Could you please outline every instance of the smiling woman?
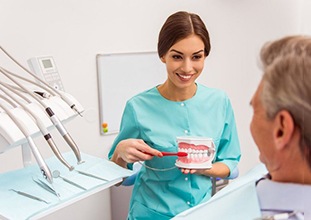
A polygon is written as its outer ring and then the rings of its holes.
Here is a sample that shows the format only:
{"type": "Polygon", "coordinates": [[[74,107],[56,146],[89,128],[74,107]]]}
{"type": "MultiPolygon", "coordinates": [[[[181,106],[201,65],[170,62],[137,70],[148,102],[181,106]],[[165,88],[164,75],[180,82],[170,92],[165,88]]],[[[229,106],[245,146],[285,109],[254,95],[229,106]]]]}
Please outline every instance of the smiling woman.
{"type": "Polygon", "coordinates": [[[168,78],[163,84],[158,87],[160,94],[167,99],[173,101],[183,101],[188,99],[194,96],[196,92],[196,84],[194,83],[201,73],[203,69],[205,57],[204,52],[205,47],[201,38],[194,34],[190,35],[190,36],[175,43],[167,53],[161,57],[161,61],[166,64],[168,78]]]}
{"type": "MultiPolygon", "coordinates": [[[[210,88],[196,82],[204,67],[204,60],[209,55],[210,47],[209,34],[203,22],[198,15],[186,12],[178,12],[171,15],[164,24],[160,32],[158,42],[158,54],[162,63],[166,66],[167,78],[163,83],[132,97],[127,102],[123,114],[119,133],[112,146],[109,156],[111,160],[121,166],[131,168],[134,162],[144,161],[145,165],[141,169],[136,179],[130,204],[128,219],[170,219],[177,214],[210,198],[212,189],[211,177],[228,177],[236,167],[240,159],[240,149],[233,111],[229,99],[225,93],[218,89],[210,88]],[[184,168],[178,169],[175,165],[177,156],[163,157],[162,152],[178,152],[177,136],[193,136],[210,138],[215,140],[215,157],[211,166],[198,169],[184,168]],[[146,194],[153,200],[147,199],[146,194]]],[[[143,74],[148,78],[148,70],[143,74]]]]}

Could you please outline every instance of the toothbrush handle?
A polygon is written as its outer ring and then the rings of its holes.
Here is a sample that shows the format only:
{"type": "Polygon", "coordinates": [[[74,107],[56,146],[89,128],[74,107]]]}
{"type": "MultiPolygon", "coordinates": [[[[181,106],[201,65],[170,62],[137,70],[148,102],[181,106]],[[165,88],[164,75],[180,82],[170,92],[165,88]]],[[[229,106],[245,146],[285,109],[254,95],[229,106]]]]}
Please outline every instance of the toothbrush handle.
{"type": "Polygon", "coordinates": [[[181,157],[189,155],[185,152],[162,152],[163,156],[177,156],[181,157]]]}
{"type": "Polygon", "coordinates": [[[175,152],[161,152],[163,156],[175,156],[178,154],[175,152]]]}
{"type": "MultiPolygon", "coordinates": [[[[176,156],[183,157],[189,155],[185,152],[161,152],[163,156],[176,156]]],[[[153,156],[155,156],[150,154],[145,152],[145,154],[147,154],[153,156]]]]}

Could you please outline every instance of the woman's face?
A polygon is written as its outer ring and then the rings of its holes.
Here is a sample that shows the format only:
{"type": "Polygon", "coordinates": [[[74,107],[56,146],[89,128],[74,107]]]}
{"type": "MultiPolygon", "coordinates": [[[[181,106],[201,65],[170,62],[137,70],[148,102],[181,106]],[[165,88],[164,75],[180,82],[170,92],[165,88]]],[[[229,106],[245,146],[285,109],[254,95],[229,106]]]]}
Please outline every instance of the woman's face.
{"type": "Polygon", "coordinates": [[[205,57],[204,52],[205,47],[203,42],[200,37],[194,35],[190,35],[190,36],[175,43],[161,59],[166,65],[168,76],[168,81],[172,83],[175,87],[180,88],[185,88],[194,85],[195,81],[199,76],[203,70],[205,57]]]}

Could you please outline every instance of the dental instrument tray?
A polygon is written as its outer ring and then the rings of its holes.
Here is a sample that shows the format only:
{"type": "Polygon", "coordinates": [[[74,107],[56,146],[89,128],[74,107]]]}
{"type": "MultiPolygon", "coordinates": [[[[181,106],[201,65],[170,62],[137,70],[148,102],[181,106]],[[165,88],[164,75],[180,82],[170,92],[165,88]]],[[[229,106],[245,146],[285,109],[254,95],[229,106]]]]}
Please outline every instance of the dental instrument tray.
{"type": "MultiPolygon", "coordinates": [[[[90,196],[114,185],[122,181],[122,179],[133,174],[133,171],[125,169],[106,159],[96,157],[81,153],[86,162],[75,166],[75,169],[71,171],[61,164],[59,160],[54,156],[45,160],[52,171],[57,170],[60,174],[54,177],[52,185],[39,173],[36,164],[31,165],[24,168],[0,174],[0,203],[0,219],[39,219],[49,214],[90,196]],[[59,175],[72,183],[70,184],[58,176],[59,175]],[[78,170],[89,175],[82,175],[78,170]],[[77,187],[78,184],[81,188],[77,187]],[[99,178],[91,177],[95,176],[99,178]]],[[[72,164],[76,163],[75,155],[70,151],[63,154],[64,158],[72,164]]]]}

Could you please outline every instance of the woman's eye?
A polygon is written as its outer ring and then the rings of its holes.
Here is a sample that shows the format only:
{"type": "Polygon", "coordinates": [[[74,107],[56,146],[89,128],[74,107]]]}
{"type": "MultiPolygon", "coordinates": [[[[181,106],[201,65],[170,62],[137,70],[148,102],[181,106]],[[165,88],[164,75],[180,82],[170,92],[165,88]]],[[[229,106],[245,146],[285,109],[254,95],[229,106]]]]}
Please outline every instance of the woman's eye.
{"type": "Polygon", "coordinates": [[[181,59],[183,58],[179,55],[173,55],[173,57],[172,55],[173,59],[181,59]]]}
{"type": "Polygon", "coordinates": [[[193,56],[194,61],[195,60],[198,60],[202,58],[202,55],[197,55],[193,56]]]}

